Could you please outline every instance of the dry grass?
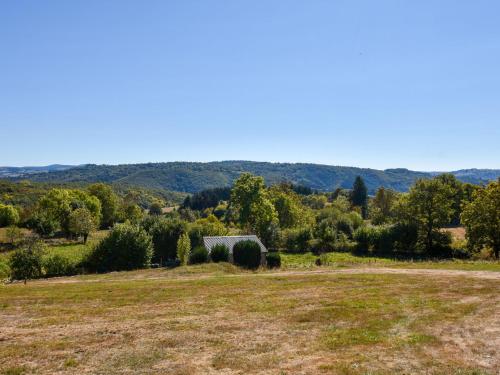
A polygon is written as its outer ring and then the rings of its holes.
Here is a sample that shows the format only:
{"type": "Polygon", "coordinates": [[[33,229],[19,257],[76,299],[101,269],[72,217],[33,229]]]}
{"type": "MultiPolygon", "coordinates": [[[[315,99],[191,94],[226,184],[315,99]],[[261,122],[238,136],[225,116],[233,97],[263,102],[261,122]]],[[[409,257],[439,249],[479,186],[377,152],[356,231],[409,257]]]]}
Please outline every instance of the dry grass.
{"type": "Polygon", "coordinates": [[[0,286],[0,367],[5,374],[35,373],[50,374],[88,373],[111,374],[217,374],[222,373],[301,374],[391,374],[395,373],[462,374],[498,373],[500,360],[497,349],[500,345],[500,324],[498,318],[500,279],[497,273],[477,272],[402,270],[345,270],[338,272],[325,269],[320,272],[301,271],[241,273],[231,265],[211,265],[181,268],[174,271],[154,270],[83,276],[0,286]]]}

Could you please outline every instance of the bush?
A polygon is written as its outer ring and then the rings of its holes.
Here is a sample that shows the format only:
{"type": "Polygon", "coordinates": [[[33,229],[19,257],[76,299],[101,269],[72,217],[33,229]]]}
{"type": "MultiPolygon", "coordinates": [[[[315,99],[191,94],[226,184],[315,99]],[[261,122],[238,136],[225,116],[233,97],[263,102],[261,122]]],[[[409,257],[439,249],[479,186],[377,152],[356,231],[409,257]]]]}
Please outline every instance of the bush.
{"type": "Polygon", "coordinates": [[[244,240],[236,243],[233,248],[233,255],[234,263],[242,267],[251,269],[255,269],[259,267],[261,262],[261,250],[259,245],[257,242],[249,240],[244,240]]]}
{"type": "Polygon", "coordinates": [[[373,231],[372,227],[364,226],[366,227],[359,227],[354,233],[353,239],[357,242],[356,251],[360,254],[364,254],[368,253],[373,243],[373,231]]]}
{"type": "Polygon", "coordinates": [[[77,274],[77,269],[75,265],[67,258],[59,254],[54,254],[44,259],[43,263],[44,273],[46,277],[69,276],[77,274]]]}
{"type": "Polygon", "coordinates": [[[208,262],[208,252],[205,247],[201,246],[198,246],[193,249],[190,254],[189,261],[190,264],[199,264],[208,262]]]}
{"type": "Polygon", "coordinates": [[[223,244],[218,244],[214,246],[213,246],[210,251],[210,257],[212,261],[216,263],[219,262],[228,262],[229,258],[229,250],[227,246],[223,244]]]}
{"type": "MultiPolygon", "coordinates": [[[[180,237],[186,230],[186,223],[177,219],[161,219],[153,223],[149,231],[152,238],[154,249],[153,257],[152,261],[155,263],[164,263],[169,260],[174,260],[177,256],[177,243],[180,237]]],[[[150,224],[149,221],[144,224],[150,224]]]]}
{"type": "Polygon", "coordinates": [[[90,255],[87,264],[91,271],[104,272],[126,270],[130,270],[142,268],[147,268],[150,266],[153,253],[153,246],[151,238],[141,227],[129,224],[119,224],[114,227],[106,238],[101,241],[94,249],[90,255]]]}
{"type": "Polygon", "coordinates": [[[279,268],[281,265],[281,258],[279,253],[275,252],[271,252],[266,255],[267,268],[279,268]]]}
{"type": "Polygon", "coordinates": [[[19,214],[17,210],[14,206],[10,205],[4,205],[0,203],[0,227],[8,226],[17,224],[19,221],[19,214]]]}
{"type": "Polygon", "coordinates": [[[9,260],[9,264],[11,273],[11,278],[13,279],[26,281],[30,279],[38,278],[42,276],[42,259],[45,248],[43,242],[35,239],[30,239],[12,254],[9,260]]]}
{"type": "Polygon", "coordinates": [[[312,238],[312,232],[310,228],[305,227],[305,228],[286,229],[281,232],[281,247],[285,249],[287,252],[294,253],[306,253],[309,249],[309,242],[312,238]]]}

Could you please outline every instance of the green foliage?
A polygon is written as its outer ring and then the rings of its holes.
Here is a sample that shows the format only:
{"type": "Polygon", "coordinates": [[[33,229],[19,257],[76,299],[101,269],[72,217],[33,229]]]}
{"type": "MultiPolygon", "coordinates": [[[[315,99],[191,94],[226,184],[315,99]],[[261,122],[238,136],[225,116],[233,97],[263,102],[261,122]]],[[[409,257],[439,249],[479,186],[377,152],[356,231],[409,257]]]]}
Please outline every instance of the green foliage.
{"type": "Polygon", "coordinates": [[[69,214],[69,219],[68,230],[72,233],[78,236],[83,236],[83,242],[86,243],[88,236],[92,231],[96,230],[97,226],[91,213],[88,209],[84,208],[78,208],[69,214]]]}
{"type": "Polygon", "coordinates": [[[415,222],[418,228],[419,242],[426,253],[436,255],[442,248],[445,244],[439,241],[445,239],[438,233],[440,228],[448,224],[453,214],[452,202],[450,199],[451,189],[439,179],[434,179],[430,180],[418,180],[411,189],[402,207],[406,220],[402,222],[415,222]]]}
{"type": "Polygon", "coordinates": [[[251,269],[255,269],[259,267],[261,262],[261,250],[259,245],[255,241],[249,240],[244,240],[236,243],[233,248],[233,259],[235,264],[242,267],[251,269]]]}
{"type": "Polygon", "coordinates": [[[354,182],[353,187],[351,194],[351,202],[353,206],[361,207],[363,218],[366,218],[368,198],[367,193],[367,188],[361,176],[357,176],[354,182]]]}
{"type": "Polygon", "coordinates": [[[309,244],[313,237],[312,229],[309,227],[300,227],[298,228],[288,229],[281,231],[281,243],[280,247],[286,251],[292,253],[303,253],[309,251],[309,244]]]}
{"type": "Polygon", "coordinates": [[[137,224],[141,223],[144,217],[144,213],[142,209],[139,205],[131,203],[126,203],[122,206],[121,211],[121,220],[123,221],[127,221],[134,225],[137,224]]]}
{"type": "Polygon", "coordinates": [[[193,223],[189,225],[189,235],[192,247],[202,246],[202,240],[204,236],[226,236],[229,232],[222,222],[220,222],[214,215],[210,215],[206,218],[197,220],[193,223]]]}
{"type": "Polygon", "coordinates": [[[181,263],[183,265],[187,265],[190,257],[191,245],[189,237],[187,233],[183,233],[179,238],[177,242],[177,257],[181,263]]]}
{"type": "Polygon", "coordinates": [[[499,258],[500,248],[500,180],[490,183],[487,187],[480,189],[473,193],[473,199],[471,203],[467,204],[461,217],[462,221],[466,228],[466,234],[470,247],[477,251],[481,248],[486,246],[492,248],[497,259],[499,258]]]}
{"type": "Polygon", "coordinates": [[[149,233],[152,237],[154,248],[153,263],[164,263],[170,260],[175,260],[177,256],[177,244],[181,235],[185,233],[187,228],[186,223],[178,219],[166,219],[163,218],[156,220],[149,230],[149,233]]]}
{"type": "Polygon", "coordinates": [[[51,236],[60,228],[60,224],[57,218],[50,213],[42,210],[37,210],[27,222],[27,227],[33,230],[40,235],[45,236],[51,236]]]}
{"type": "Polygon", "coordinates": [[[183,208],[190,208],[194,210],[203,210],[207,208],[216,207],[220,201],[228,201],[230,198],[231,188],[227,187],[222,187],[220,188],[206,189],[196,193],[191,196],[187,196],[183,204],[183,208]]]}
{"type": "Polygon", "coordinates": [[[375,197],[370,201],[369,210],[369,216],[371,220],[372,224],[378,225],[387,223],[391,222],[394,218],[394,209],[397,199],[397,194],[395,191],[382,187],[377,190],[375,197]]]}
{"type": "Polygon", "coordinates": [[[102,228],[108,228],[114,225],[114,224],[118,219],[120,202],[118,197],[110,186],[102,183],[96,183],[89,186],[87,190],[89,194],[95,197],[100,201],[101,205],[102,216],[101,225],[102,228]]]}
{"type": "Polygon", "coordinates": [[[277,268],[281,267],[281,257],[279,253],[277,252],[269,252],[268,254],[267,252],[266,259],[267,267],[270,268],[277,268]]]}
{"type": "Polygon", "coordinates": [[[162,214],[162,206],[159,202],[155,202],[151,204],[149,208],[149,214],[158,216],[162,214]]]}
{"type": "Polygon", "coordinates": [[[78,269],[75,265],[69,258],[59,254],[53,254],[43,259],[44,276],[47,277],[70,276],[78,273],[78,269]]]}
{"type": "Polygon", "coordinates": [[[19,214],[17,210],[14,206],[10,205],[5,205],[0,203],[0,227],[2,227],[14,225],[18,223],[20,218],[19,219],[19,214]]]}
{"type": "Polygon", "coordinates": [[[214,262],[216,263],[221,262],[227,262],[229,259],[229,249],[223,244],[217,244],[210,249],[210,259],[214,262]]]}
{"type": "Polygon", "coordinates": [[[16,246],[21,242],[23,238],[23,234],[22,230],[18,227],[13,225],[14,226],[9,226],[6,231],[6,235],[7,239],[11,245],[16,246]]]}
{"type": "Polygon", "coordinates": [[[199,264],[208,262],[208,253],[207,249],[203,246],[196,246],[191,252],[189,258],[189,264],[199,264]]]}
{"type": "Polygon", "coordinates": [[[286,185],[282,184],[282,185],[273,186],[269,191],[270,198],[277,213],[279,224],[281,228],[291,228],[306,223],[308,215],[298,195],[286,185]]]}
{"type": "Polygon", "coordinates": [[[321,194],[311,194],[313,195],[309,195],[302,197],[302,200],[303,204],[311,208],[316,210],[324,208],[327,202],[327,198],[325,195],[321,194]]]}
{"type": "Polygon", "coordinates": [[[31,238],[26,240],[24,244],[18,249],[13,252],[9,259],[9,265],[11,273],[11,278],[17,280],[24,280],[25,282],[29,279],[37,278],[42,276],[42,260],[45,249],[44,243],[35,238],[31,238]]]}
{"type": "Polygon", "coordinates": [[[151,238],[141,227],[130,224],[118,224],[110,231],[109,235],[100,242],[95,248],[90,255],[87,264],[91,271],[104,272],[126,270],[130,270],[142,268],[146,268],[150,266],[153,253],[153,246],[151,238]]]}
{"type": "Polygon", "coordinates": [[[239,223],[243,227],[248,227],[260,237],[264,242],[269,244],[274,237],[275,239],[276,228],[278,221],[277,213],[269,197],[268,192],[265,187],[263,178],[252,175],[248,173],[244,173],[236,181],[231,192],[231,205],[237,211],[239,223]]]}

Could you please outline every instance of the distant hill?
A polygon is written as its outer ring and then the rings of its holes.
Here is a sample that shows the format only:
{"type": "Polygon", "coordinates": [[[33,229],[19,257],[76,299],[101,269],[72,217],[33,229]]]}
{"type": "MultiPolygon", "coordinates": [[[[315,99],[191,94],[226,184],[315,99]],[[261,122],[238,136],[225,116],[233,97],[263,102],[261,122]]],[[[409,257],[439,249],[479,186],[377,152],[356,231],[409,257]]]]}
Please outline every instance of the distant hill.
{"type": "Polygon", "coordinates": [[[0,178],[10,178],[15,177],[24,176],[35,173],[41,173],[66,170],[74,167],[75,166],[54,164],[54,165],[45,166],[25,167],[0,167],[0,178]]]}
{"type": "MultiPolygon", "coordinates": [[[[115,165],[95,165],[91,164],[67,169],[37,173],[21,174],[13,180],[27,179],[38,182],[63,183],[82,183],[103,182],[112,183],[119,186],[134,186],[173,191],[193,193],[208,188],[230,186],[241,173],[248,172],[263,176],[268,184],[286,181],[307,186],[321,191],[332,190],[339,187],[344,188],[350,188],[357,174],[362,176],[366,183],[370,193],[374,193],[378,187],[382,186],[405,192],[416,179],[433,177],[437,172],[419,172],[406,169],[394,169],[380,170],[361,168],[299,163],[277,163],[242,161],[224,161],[207,163],[191,162],[177,162],[115,165]]],[[[481,183],[500,177],[500,170],[488,170],[470,169],[451,172],[464,181],[475,183],[481,183]]]]}

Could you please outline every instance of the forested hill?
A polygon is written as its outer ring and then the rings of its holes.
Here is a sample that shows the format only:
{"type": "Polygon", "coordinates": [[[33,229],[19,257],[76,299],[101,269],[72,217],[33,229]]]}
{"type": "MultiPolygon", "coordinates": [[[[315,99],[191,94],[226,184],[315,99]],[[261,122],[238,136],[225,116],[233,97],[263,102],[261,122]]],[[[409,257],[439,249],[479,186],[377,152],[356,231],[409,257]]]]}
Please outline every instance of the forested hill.
{"type": "MultiPolygon", "coordinates": [[[[396,169],[380,170],[360,168],[298,163],[277,163],[242,161],[223,161],[206,163],[190,162],[177,162],[115,165],[87,165],[75,167],[70,169],[25,175],[16,178],[40,182],[63,183],[75,182],[82,183],[103,182],[126,185],[193,193],[208,188],[228,186],[243,172],[250,172],[264,177],[267,184],[271,184],[286,181],[307,186],[319,190],[332,190],[338,187],[350,189],[356,176],[360,175],[365,181],[370,193],[374,192],[378,187],[383,186],[400,191],[406,191],[417,178],[430,177],[436,173],[429,172],[418,172],[405,169],[396,169]]],[[[482,170],[472,169],[453,172],[461,180],[474,183],[483,183],[500,176],[500,170],[482,170]]]]}

